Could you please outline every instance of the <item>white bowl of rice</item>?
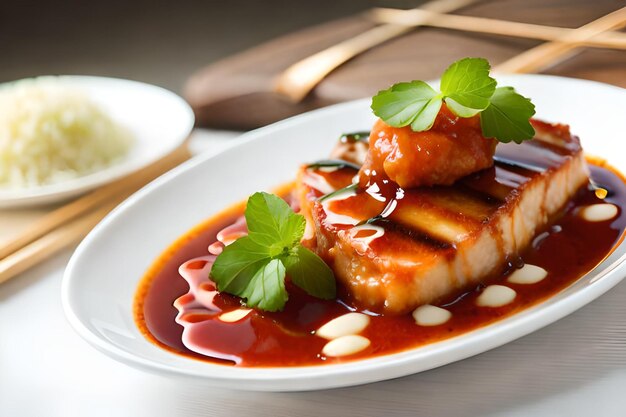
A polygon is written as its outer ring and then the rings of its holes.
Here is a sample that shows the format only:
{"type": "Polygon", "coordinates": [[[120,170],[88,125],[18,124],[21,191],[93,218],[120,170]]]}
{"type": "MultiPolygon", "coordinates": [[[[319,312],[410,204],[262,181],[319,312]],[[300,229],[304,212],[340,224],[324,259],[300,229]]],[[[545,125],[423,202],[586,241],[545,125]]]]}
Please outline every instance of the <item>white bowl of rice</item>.
{"type": "Polygon", "coordinates": [[[0,209],[52,203],[73,197],[106,183],[123,177],[165,156],[181,144],[190,133],[194,122],[193,112],[184,100],[165,89],[138,82],[111,78],[80,76],[48,76],[12,82],[0,85],[0,209]]]}

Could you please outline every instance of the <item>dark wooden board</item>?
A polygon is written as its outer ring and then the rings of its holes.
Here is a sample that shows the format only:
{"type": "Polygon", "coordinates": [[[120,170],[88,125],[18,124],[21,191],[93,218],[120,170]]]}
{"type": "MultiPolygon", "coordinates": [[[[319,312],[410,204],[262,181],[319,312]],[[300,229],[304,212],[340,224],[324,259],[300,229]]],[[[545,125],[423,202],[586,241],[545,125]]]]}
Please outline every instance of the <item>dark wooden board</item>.
{"type": "MultiPolygon", "coordinates": [[[[375,26],[363,16],[355,16],[304,29],[263,44],[205,67],[192,76],[186,84],[185,96],[194,109],[199,126],[220,128],[251,129],[309,110],[352,99],[370,96],[395,82],[414,79],[431,79],[437,77],[450,62],[465,56],[487,57],[494,66],[540,43],[533,40],[467,33],[443,29],[421,28],[372,49],[348,62],[329,75],[303,102],[296,104],[291,103],[273,91],[274,79],[288,66],[312,54],[375,26]]],[[[460,14],[567,27],[578,27],[625,5],[622,0],[492,0],[479,2],[456,13],[460,14]]],[[[547,69],[545,73],[602,81],[626,87],[626,51],[598,49],[586,49],[581,52],[547,69]]]]}

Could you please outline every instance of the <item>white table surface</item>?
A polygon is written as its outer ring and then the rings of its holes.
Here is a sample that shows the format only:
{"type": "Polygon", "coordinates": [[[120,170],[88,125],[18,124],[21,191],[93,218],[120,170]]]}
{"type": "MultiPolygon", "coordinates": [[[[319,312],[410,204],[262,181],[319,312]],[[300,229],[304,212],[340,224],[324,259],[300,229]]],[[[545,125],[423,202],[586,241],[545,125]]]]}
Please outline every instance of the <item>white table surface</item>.
{"type": "MultiPolygon", "coordinates": [[[[357,387],[305,393],[258,393],[218,390],[181,380],[152,375],[121,364],[93,349],[72,330],[63,315],[60,293],[62,276],[73,247],[0,286],[0,417],[29,416],[120,416],[273,416],[455,416],[626,416],[626,281],[620,284],[608,293],[577,312],[544,329],[504,346],[469,359],[405,378],[357,387]]],[[[196,131],[192,143],[193,152],[216,152],[234,142],[231,132],[196,131]]]]}

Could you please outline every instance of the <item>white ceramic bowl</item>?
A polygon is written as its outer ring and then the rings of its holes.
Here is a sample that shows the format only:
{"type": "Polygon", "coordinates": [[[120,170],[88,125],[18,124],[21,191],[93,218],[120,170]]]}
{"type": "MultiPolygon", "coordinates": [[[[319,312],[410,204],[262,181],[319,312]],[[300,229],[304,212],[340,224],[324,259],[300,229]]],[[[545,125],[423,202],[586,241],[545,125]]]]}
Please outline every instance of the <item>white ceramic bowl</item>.
{"type": "MultiPolygon", "coordinates": [[[[291,179],[300,163],[325,157],[342,132],[369,130],[374,119],[369,110],[369,100],[360,100],[315,111],[248,133],[240,144],[218,155],[197,157],[158,179],[134,195],[101,222],[77,249],[68,266],[63,283],[63,303],[67,317],[78,333],[99,350],[127,364],[159,373],[197,378],[211,385],[235,389],[286,391],[321,389],[359,384],[388,379],[419,372],[472,356],[516,339],[562,318],[596,298],[619,282],[626,273],[626,244],[622,243],[613,254],[593,271],[565,290],[543,303],[493,324],[451,339],[395,354],[342,364],[310,367],[275,368],[237,368],[203,362],[172,354],[148,342],[140,333],[133,322],[132,301],[139,280],[155,258],[179,236],[211,215],[261,189],[270,189],[291,179]]],[[[620,152],[623,112],[626,107],[626,90],[593,82],[545,76],[499,76],[500,83],[514,86],[536,102],[538,118],[570,123],[590,153],[605,156],[615,167],[626,168],[626,153],[620,152]]]]}
{"type": "Polygon", "coordinates": [[[99,186],[123,177],[154,162],[174,150],[188,137],[194,124],[194,115],[188,104],[181,98],[168,90],[144,83],[120,79],[86,76],[58,76],[59,82],[76,87],[83,91],[118,123],[128,128],[136,139],[129,153],[119,162],[104,169],[75,179],[53,184],[16,190],[0,189],[0,208],[18,207],[46,204],[64,200],[80,194],[99,186]]]}

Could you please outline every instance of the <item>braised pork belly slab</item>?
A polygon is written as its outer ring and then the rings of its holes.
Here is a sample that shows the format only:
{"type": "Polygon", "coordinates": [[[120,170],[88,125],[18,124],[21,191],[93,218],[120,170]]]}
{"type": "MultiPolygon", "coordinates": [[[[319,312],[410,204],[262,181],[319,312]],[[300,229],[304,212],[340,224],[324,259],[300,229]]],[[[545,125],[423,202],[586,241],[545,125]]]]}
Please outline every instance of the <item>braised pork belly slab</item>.
{"type": "MultiPolygon", "coordinates": [[[[336,277],[357,303],[371,310],[394,314],[407,312],[423,304],[435,303],[504,272],[507,268],[529,244],[532,238],[555,217],[581,186],[588,182],[588,173],[579,140],[565,127],[535,121],[536,139],[522,144],[499,144],[492,167],[459,179],[453,185],[402,189],[391,181],[383,180],[365,187],[356,187],[357,171],[351,167],[301,167],[297,184],[302,213],[307,219],[309,229],[306,243],[331,265],[336,277]]],[[[341,156],[340,149],[334,151],[335,156],[341,156]]]]}

